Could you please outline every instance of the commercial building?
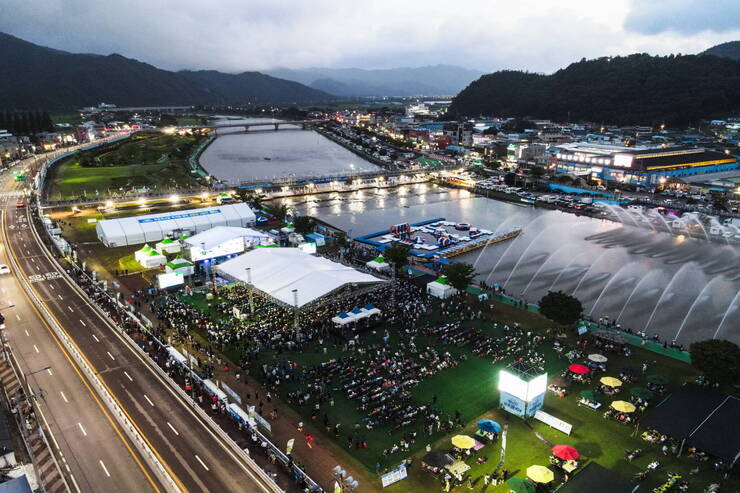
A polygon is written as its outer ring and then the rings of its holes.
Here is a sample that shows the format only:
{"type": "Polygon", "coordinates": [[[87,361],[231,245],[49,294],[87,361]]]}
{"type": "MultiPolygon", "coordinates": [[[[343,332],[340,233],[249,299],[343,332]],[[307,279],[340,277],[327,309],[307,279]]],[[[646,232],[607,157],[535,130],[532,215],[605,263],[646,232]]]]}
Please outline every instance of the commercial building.
{"type": "Polygon", "coordinates": [[[193,235],[218,226],[249,227],[255,224],[256,216],[246,203],[238,203],[204,208],[153,214],[98,221],[96,228],[97,238],[108,247],[116,247],[139,244],[149,242],[157,242],[165,238],[176,238],[182,235],[193,235]]]}
{"type": "Polygon", "coordinates": [[[738,162],[736,156],[701,148],[673,147],[628,147],[616,145],[579,142],[559,145],[550,149],[550,165],[556,173],[568,173],[580,176],[588,176],[598,181],[628,183],[639,186],[653,187],[662,183],[669,179],[729,171],[738,169],[738,162]]]}

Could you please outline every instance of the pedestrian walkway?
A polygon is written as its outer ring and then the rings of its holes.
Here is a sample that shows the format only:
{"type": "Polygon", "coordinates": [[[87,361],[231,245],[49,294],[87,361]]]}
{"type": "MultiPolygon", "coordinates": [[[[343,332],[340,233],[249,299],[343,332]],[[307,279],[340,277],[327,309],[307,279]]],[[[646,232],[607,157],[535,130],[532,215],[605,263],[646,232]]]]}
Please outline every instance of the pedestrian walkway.
{"type": "Polygon", "coordinates": [[[33,409],[27,402],[25,392],[16,374],[8,361],[4,357],[0,357],[0,379],[15,416],[20,426],[25,426],[29,433],[23,433],[23,437],[32,456],[35,472],[40,486],[45,493],[61,493],[69,491],[53,457],[38,425],[33,409]]]}

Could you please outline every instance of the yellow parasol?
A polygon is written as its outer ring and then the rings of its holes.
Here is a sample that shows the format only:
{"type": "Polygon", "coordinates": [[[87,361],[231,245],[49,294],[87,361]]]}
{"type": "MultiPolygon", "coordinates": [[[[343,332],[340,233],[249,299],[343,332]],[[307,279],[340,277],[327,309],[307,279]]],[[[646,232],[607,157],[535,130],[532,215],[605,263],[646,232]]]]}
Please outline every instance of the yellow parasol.
{"type": "Polygon", "coordinates": [[[611,387],[618,387],[622,385],[622,381],[614,377],[601,377],[600,382],[604,385],[611,387]]]}
{"type": "Polygon", "coordinates": [[[463,449],[472,449],[475,445],[475,440],[469,436],[463,435],[457,435],[452,438],[451,442],[454,446],[463,449]]]}
{"type": "Polygon", "coordinates": [[[626,413],[631,413],[635,411],[636,407],[632,403],[624,401],[615,401],[611,403],[611,407],[618,411],[626,413]]]}
{"type": "Polygon", "coordinates": [[[544,466],[534,465],[527,468],[526,472],[528,478],[538,483],[548,483],[554,480],[554,474],[551,470],[544,466]]]}

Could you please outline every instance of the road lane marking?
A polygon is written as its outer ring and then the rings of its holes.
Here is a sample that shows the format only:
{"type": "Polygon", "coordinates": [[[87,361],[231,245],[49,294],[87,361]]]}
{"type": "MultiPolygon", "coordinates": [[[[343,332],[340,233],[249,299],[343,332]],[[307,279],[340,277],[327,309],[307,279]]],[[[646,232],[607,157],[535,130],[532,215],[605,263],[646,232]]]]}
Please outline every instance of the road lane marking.
{"type": "Polygon", "coordinates": [[[99,462],[106,475],[109,477],[111,477],[111,476],[102,460],[99,460],[99,462]]]}
{"type": "MultiPolygon", "coordinates": [[[[167,422],[167,424],[174,433],[178,436],[179,436],[179,432],[172,426],[170,422],[167,422]]],[[[204,466],[205,468],[205,465],[204,466]]]]}
{"type": "Polygon", "coordinates": [[[41,353],[40,352],[37,346],[35,345],[33,345],[34,348],[37,353],[41,353]]]}
{"type": "Polygon", "coordinates": [[[3,287],[4,288],[0,288],[0,290],[3,292],[1,293],[6,293],[6,289],[3,287]]]}
{"type": "Polygon", "coordinates": [[[79,320],[82,325],[86,327],[86,326],[85,322],[80,319],[81,320],[79,320]]]}
{"type": "Polygon", "coordinates": [[[75,311],[71,308],[72,307],[68,305],[67,308],[71,311],[69,312],[73,312],[75,311]]]}
{"type": "Polygon", "coordinates": [[[145,393],[144,396],[144,397],[151,406],[154,406],[154,404],[145,393]]]}
{"type": "Polygon", "coordinates": [[[50,288],[55,290],[55,288],[53,284],[49,284],[49,286],[50,288]]]}
{"type": "Polygon", "coordinates": [[[107,351],[108,356],[113,360],[115,360],[114,356],[109,352],[107,351]]]}
{"type": "Polygon", "coordinates": [[[17,314],[15,315],[17,320],[20,321],[21,319],[19,315],[17,314]]]}
{"type": "Polygon", "coordinates": [[[82,424],[78,422],[78,425],[84,436],[87,436],[87,433],[82,424]]]}
{"type": "Polygon", "coordinates": [[[67,403],[69,402],[63,391],[60,391],[60,393],[62,397],[66,404],[67,403]]]}
{"type": "Polygon", "coordinates": [[[209,469],[204,462],[200,459],[198,455],[195,455],[195,457],[198,461],[203,467],[206,471],[209,471],[209,469]]]}
{"type": "Polygon", "coordinates": [[[96,336],[95,334],[92,334],[92,336],[95,340],[95,341],[99,343],[100,341],[96,336]]]}
{"type": "Polygon", "coordinates": [[[132,382],[133,382],[133,380],[131,376],[125,371],[124,372],[125,376],[132,382]]]}
{"type": "Polygon", "coordinates": [[[59,293],[58,298],[61,300],[63,300],[63,298],[59,293]]]}
{"type": "Polygon", "coordinates": [[[25,334],[29,337],[30,337],[30,335],[27,329],[24,329],[25,334]]]}
{"type": "Polygon", "coordinates": [[[50,376],[54,376],[53,375],[51,368],[47,368],[47,372],[50,376]]]}

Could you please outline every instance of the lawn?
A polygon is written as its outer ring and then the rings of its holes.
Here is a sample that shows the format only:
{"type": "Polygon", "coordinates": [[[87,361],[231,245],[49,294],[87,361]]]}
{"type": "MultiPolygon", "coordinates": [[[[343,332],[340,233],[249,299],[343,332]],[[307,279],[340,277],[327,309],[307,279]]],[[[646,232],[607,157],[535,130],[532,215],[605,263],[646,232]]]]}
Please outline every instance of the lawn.
{"type": "MultiPolygon", "coordinates": [[[[720,476],[711,470],[711,463],[701,463],[701,474],[689,477],[688,471],[699,464],[684,457],[663,456],[658,447],[633,436],[634,427],[602,418],[603,409],[596,411],[577,405],[577,394],[584,388],[595,388],[596,384],[574,384],[569,395],[562,399],[548,391],[545,402],[545,411],[573,425],[573,431],[570,437],[535,420],[525,422],[498,409],[497,374],[509,361],[494,364],[471,353],[468,347],[444,346],[433,337],[417,337],[416,344],[420,349],[427,344],[456,355],[465,354],[469,357],[454,368],[446,369],[423,381],[412,390],[414,401],[431,404],[433,397],[438,397],[436,406],[442,413],[453,414],[458,410],[467,424],[465,430],[456,430],[449,434],[442,432],[427,436],[420,421],[392,433],[385,425],[370,431],[358,431],[356,436],[369,442],[366,449],[348,448],[347,434],[362,418],[355,402],[334,391],[334,407],[324,406],[316,421],[320,424],[325,411],[331,423],[342,423],[342,437],[337,439],[328,433],[318,439],[332,440],[367,468],[370,478],[377,462],[384,468],[392,468],[405,457],[414,456],[416,465],[410,470],[409,478],[390,487],[389,491],[414,492],[439,487],[439,483],[430,473],[420,470],[417,465],[428,443],[435,450],[448,450],[450,437],[461,432],[472,434],[479,419],[490,418],[508,426],[505,468],[516,476],[524,476],[526,467],[535,464],[548,465],[549,443],[574,445],[582,454],[584,461],[593,460],[628,477],[645,468],[650,461],[659,460],[663,465],[658,471],[652,472],[644,484],[652,488],[664,483],[667,471],[681,474],[689,480],[693,491],[701,491],[711,482],[720,482],[720,476]],[[388,457],[382,453],[410,431],[416,431],[418,436],[410,451],[388,457]],[[642,448],[644,453],[631,464],[624,459],[624,451],[642,448]]],[[[655,366],[650,372],[667,376],[670,389],[697,378],[699,372],[683,362],[633,347],[633,354],[629,359],[621,355],[610,355],[608,375],[617,375],[623,366],[639,367],[645,360],[655,366]]],[[[539,316],[510,306],[495,303],[494,320],[469,322],[493,338],[501,335],[503,325],[517,322],[534,330],[543,330],[552,324],[539,316]]],[[[258,368],[261,363],[286,358],[304,367],[342,356],[342,350],[326,343],[326,351],[315,341],[299,353],[277,354],[263,351],[253,368],[258,368]]],[[[496,469],[501,449],[500,441],[484,448],[479,455],[489,459],[481,465],[469,460],[473,480],[496,469]]],[[[546,356],[546,370],[550,376],[560,374],[569,363],[545,343],[537,348],[546,356]]],[[[185,298],[215,319],[229,316],[212,311],[201,295],[185,298]]],[[[243,348],[231,346],[223,349],[223,354],[232,361],[238,361],[243,348]]],[[[381,333],[365,333],[363,341],[364,346],[381,343],[381,333]]],[[[646,386],[642,375],[636,384],[626,384],[617,399],[627,399],[632,386],[646,386]]],[[[284,398],[291,391],[302,388],[299,382],[282,385],[279,391],[284,398]]],[[[291,406],[308,421],[311,413],[310,405],[299,406],[294,402],[291,406]]],[[[489,487],[488,492],[508,491],[505,486],[489,487]]],[[[397,339],[391,335],[390,344],[401,350],[397,339]]],[[[739,481],[726,481],[723,486],[740,486],[739,481]]],[[[429,318],[436,319],[436,313],[429,318]]]]}
{"type": "Polygon", "coordinates": [[[107,196],[134,189],[166,190],[174,188],[189,188],[197,185],[197,178],[187,163],[188,155],[206,138],[202,136],[186,136],[151,134],[137,134],[122,142],[75,154],[56,164],[50,171],[48,181],[49,186],[48,197],[53,200],[68,200],[101,196],[107,196]]]}

